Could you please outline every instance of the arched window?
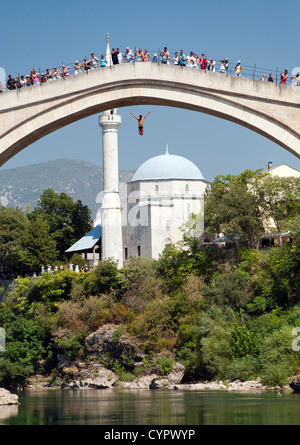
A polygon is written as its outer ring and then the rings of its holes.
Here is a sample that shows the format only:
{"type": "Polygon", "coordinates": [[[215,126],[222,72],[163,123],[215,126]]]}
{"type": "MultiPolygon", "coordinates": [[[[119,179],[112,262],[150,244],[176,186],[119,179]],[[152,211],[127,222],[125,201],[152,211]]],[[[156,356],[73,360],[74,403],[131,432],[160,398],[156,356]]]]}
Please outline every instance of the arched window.
{"type": "Polygon", "coordinates": [[[189,184],[186,184],[185,187],[185,192],[188,193],[189,191],[189,184]]]}
{"type": "Polygon", "coordinates": [[[171,221],[168,219],[166,222],[166,231],[168,231],[168,233],[171,229],[171,221]]]}
{"type": "Polygon", "coordinates": [[[157,195],[159,192],[159,185],[156,184],[155,187],[155,194],[157,195]]]}

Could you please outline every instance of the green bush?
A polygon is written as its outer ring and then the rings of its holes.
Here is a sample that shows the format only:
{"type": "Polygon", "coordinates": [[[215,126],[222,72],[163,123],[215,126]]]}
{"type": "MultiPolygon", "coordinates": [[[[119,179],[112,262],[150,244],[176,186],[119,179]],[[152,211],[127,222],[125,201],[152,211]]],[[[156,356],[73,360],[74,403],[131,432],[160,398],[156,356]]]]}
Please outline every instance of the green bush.
{"type": "Polygon", "coordinates": [[[71,332],[64,336],[57,339],[56,340],[57,346],[62,350],[63,354],[71,360],[75,359],[79,355],[83,352],[83,348],[85,343],[86,335],[86,334],[81,331],[77,331],[75,332],[71,332]]]}
{"type": "Polygon", "coordinates": [[[136,336],[143,341],[143,348],[149,352],[157,352],[168,348],[169,342],[173,339],[175,343],[175,336],[173,328],[173,324],[169,309],[169,300],[166,296],[162,299],[156,299],[148,303],[144,311],[136,316],[129,325],[129,331],[131,334],[136,336]]]}
{"type": "Polygon", "coordinates": [[[219,275],[211,285],[204,287],[203,294],[205,298],[205,302],[207,306],[215,305],[222,308],[230,307],[235,310],[239,310],[241,308],[245,308],[250,301],[250,296],[246,289],[248,286],[248,281],[239,271],[235,271],[225,274],[219,275]]]}
{"type": "Polygon", "coordinates": [[[259,352],[260,337],[256,335],[253,331],[249,330],[247,326],[243,324],[234,323],[233,327],[230,334],[229,349],[229,353],[235,358],[240,358],[249,355],[258,356],[259,352]]]}
{"type": "Polygon", "coordinates": [[[18,316],[13,322],[4,324],[4,327],[6,335],[6,349],[1,353],[2,357],[9,359],[13,363],[19,362],[25,365],[31,365],[36,370],[38,370],[40,361],[47,358],[49,350],[50,338],[50,334],[37,323],[37,321],[20,316],[18,316]]]}
{"type": "Polygon", "coordinates": [[[0,386],[4,386],[6,388],[10,388],[14,389],[20,387],[22,387],[25,383],[27,378],[32,374],[34,370],[32,365],[25,365],[22,363],[14,363],[8,359],[2,358],[0,353],[0,386]]]}
{"type": "Polygon", "coordinates": [[[263,338],[261,344],[261,352],[259,357],[261,362],[261,378],[265,385],[279,385],[281,386],[288,383],[288,378],[298,372],[300,364],[300,353],[293,350],[292,345],[293,338],[292,331],[293,327],[285,325],[279,329],[275,330],[263,338]]]}
{"type": "Polygon", "coordinates": [[[261,383],[269,387],[278,386],[282,387],[288,384],[289,379],[290,375],[289,370],[286,366],[273,363],[267,363],[264,367],[260,374],[261,379],[261,383]]]}
{"type": "Polygon", "coordinates": [[[175,362],[173,361],[175,360],[170,357],[158,357],[154,360],[153,365],[160,375],[164,376],[170,373],[172,370],[175,362]]]}
{"type": "Polygon", "coordinates": [[[183,248],[179,242],[177,245],[173,244],[166,245],[164,250],[158,260],[154,261],[154,265],[159,276],[162,280],[163,284],[163,288],[167,293],[172,294],[181,289],[186,283],[189,276],[205,277],[207,281],[215,269],[215,251],[202,248],[196,241],[192,241],[188,249],[183,248]]]}
{"type": "Polygon", "coordinates": [[[199,327],[201,338],[201,355],[203,364],[205,364],[205,369],[213,376],[221,378],[225,378],[226,373],[232,359],[230,351],[231,328],[236,320],[236,316],[230,308],[228,308],[224,311],[216,306],[212,306],[207,313],[204,313],[199,322],[199,327]]]}
{"type": "Polygon", "coordinates": [[[232,381],[237,379],[243,381],[252,380],[257,378],[259,370],[259,359],[251,355],[247,355],[236,359],[233,359],[229,365],[225,375],[226,379],[232,381]]]}
{"type": "Polygon", "coordinates": [[[115,261],[109,259],[98,262],[99,263],[92,272],[87,275],[85,282],[86,295],[97,295],[109,293],[112,291],[120,292],[121,286],[121,276],[119,272],[115,261]]]}

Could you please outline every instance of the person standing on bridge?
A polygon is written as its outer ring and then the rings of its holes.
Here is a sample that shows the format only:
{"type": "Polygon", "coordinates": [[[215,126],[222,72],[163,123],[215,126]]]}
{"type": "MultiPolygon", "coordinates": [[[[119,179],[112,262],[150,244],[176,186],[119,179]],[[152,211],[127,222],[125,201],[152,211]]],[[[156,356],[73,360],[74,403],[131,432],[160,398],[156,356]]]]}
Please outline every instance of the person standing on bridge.
{"type": "Polygon", "coordinates": [[[126,49],[124,55],[124,61],[125,63],[129,63],[133,62],[133,56],[132,51],[128,48],[130,47],[126,47],[126,49]]]}
{"type": "Polygon", "coordinates": [[[200,59],[199,62],[199,66],[201,70],[205,70],[206,72],[207,68],[207,60],[204,54],[202,54],[200,59]]]}
{"type": "Polygon", "coordinates": [[[136,50],[135,55],[137,57],[136,61],[139,62],[143,62],[144,60],[144,54],[142,50],[142,48],[138,48],[140,49],[136,50]]]}
{"type": "Polygon", "coordinates": [[[184,54],[182,49],[180,50],[179,61],[179,65],[181,66],[185,66],[186,64],[186,55],[184,54]]]}
{"type": "Polygon", "coordinates": [[[111,55],[112,57],[112,61],[113,65],[119,64],[118,54],[116,49],[114,48],[113,47],[111,55]]]}
{"type": "Polygon", "coordinates": [[[144,62],[148,62],[150,58],[150,53],[149,55],[148,49],[145,49],[144,56],[144,60],[143,58],[144,62]]]}
{"type": "Polygon", "coordinates": [[[295,76],[290,77],[290,78],[293,82],[292,83],[293,86],[300,86],[300,76],[298,72],[295,76]]]}
{"type": "Polygon", "coordinates": [[[138,120],[138,127],[139,135],[143,135],[143,126],[144,120],[150,113],[149,111],[144,117],[141,115],[138,116],[140,117],[135,116],[133,113],[129,113],[138,120]]]}
{"type": "Polygon", "coordinates": [[[174,65],[179,65],[179,59],[178,52],[175,52],[175,56],[173,57],[173,61],[172,59],[174,65]]]}
{"type": "Polygon", "coordinates": [[[72,67],[68,66],[67,67],[64,65],[62,65],[62,76],[63,78],[68,77],[70,76],[70,74],[68,70],[72,67]]]}
{"type": "Polygon", "coordinates": [[[119,64],[123,63],[123,60],[124,56],[122,52],[121,52],[119,48],[117,48],[118,62],[119,64]]]}
{"type": "Polygon", "coordinates": [[[285,68],[283,75],[282,73],[280,74],[281,78],[280,84],[286,84],[287,82],[288,76],[288,72],[285,68]]]}
{"type": "Polygon", "coordinates": [[[166,64],[170,64],[170,57],[169,53],[166,46],[165,48],[164,46],[164,51],[163,51],[160,53],[161,57],[161,63],[166,64]]]}
{"type": "Polygon", "coordinates": [[[6,85],[8,90],[11,90],[16,89],[16,81],[10,74],[8,77],[7,85],[6,85]]]}
{"type": "Polygon", "coordinates": [[[213,58],[209,58],[211,59],[207,62],[208,71],[215,72],[215,62],[213,58]]]}
{"type": "Polygon", "coordinates": [[[235,66],[235,75],[238,77],[240,77],[242,73],[242,66],[240,61],[237,61],[236,65],[235,66]]]}
{"type": "Polygon", "coordinates": [[[105,67],[106,65],[106,60],[104,54],[102,54],[100,60],[100,67],[105,67]]]}
{"type": "Polygon", "coordinates": [[[220,60],[221,64],[219,71],[220,73],[225,74],[228,72],[229,60],[230,59],[226,58],[220,60]]]}
{"type": "Polygon", "coordinates": [[[93,69],[99,68],[98,67],[99,60],[94,54],[94,53],[91,54],[91,59],[89,60],[90,66],[91,71],[93,69]]]}
{"type": "Polygon", "coordinates": [[[31,73],[33,85],[35,85],[39,84],[39,72],[38,74],[34,68],[32,71],[31,69],[31,73]]]}
{"type": "Polygon", "coordinates": [[[86,73],[87,75],[88,73],[88,72],[90,69],[90,62],[86,60],[88,59],[84,58],[83,60],[83,64],[82,64],[84,69],[86,73]]]}
{"type": "Polygon", "coordinates": [[[57,67],[54,67],[53,70],[54,80],[60,79],[61,77],[61,72],[58,68],[57,70],[57,67]]]}
{"type": "Polygon", "coordinates": [[[76,75],[82,73],[81,67],[82,67],[81,63],[80,65],[78,61],[75,61],[74,70],[74,75],[76,75]]]}

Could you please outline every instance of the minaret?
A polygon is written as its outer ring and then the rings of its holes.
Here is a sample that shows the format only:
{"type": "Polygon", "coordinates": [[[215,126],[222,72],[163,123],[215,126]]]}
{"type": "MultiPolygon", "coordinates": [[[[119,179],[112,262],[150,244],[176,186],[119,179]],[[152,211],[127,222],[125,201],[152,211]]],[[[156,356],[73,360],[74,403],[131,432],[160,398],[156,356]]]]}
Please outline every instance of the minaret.
{"type": "Polygon", "coordinates": [[[112,64],[112,58],[110,49],[109,40],[109,33],[106,33],[107,43],[105,59],[106,62],[106,66],[111,66],[112,64]]]}
{"type": "Polygon", "coordinates": [[[118,267],[123,267],[123,249],[122,236],[121,213],[121,209],[118,185],[119,181],[118,160],[118,128],[121,123],[121,116],[117,115],[117,109],[106,111],[99,117],[99,124],[102,129],[103,163],[104,177],[104,182],[103,199],[101,208],[102,242],[102,259],[112,258],[118,262],[118,267]]]}

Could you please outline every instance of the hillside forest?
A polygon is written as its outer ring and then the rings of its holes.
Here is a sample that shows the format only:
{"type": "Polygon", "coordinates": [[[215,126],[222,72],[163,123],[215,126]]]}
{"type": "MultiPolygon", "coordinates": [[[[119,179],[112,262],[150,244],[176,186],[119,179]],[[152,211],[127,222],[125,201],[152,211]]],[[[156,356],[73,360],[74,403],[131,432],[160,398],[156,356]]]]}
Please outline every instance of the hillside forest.
{"type": "MultiPolygon", "coordinates": [[[[14,280],[13,285],[1,287],[0,326],[5,330],[6,346],[0,353],[0,386],[24,387],[27,378],[36,374],[47,376],[50,382],[58,378],[57,361],[58,350],[72,361],[82,357],[87,336],[106,324],[114,324],[120,332],[138,340],[149,359],[140,372],[159,365],[161,373],[167,372],[176,361],[185,365],[184,381],[191,382],[218,379],[231,381],[237,379],[244,381],[259,378],[267,386],[286,385],[290,377],[300,373],[300,356],[296,333],[300,325],[300,178],[265,177],[260,171],[246,170],[239,175],[217,176],[207,189],[205,199],[205,237],[197,238],[193,237],[193,229],[197,222],[197,215],[192,215],[183,230],[183,239],[180,243],[167,245],[158,259],[153,260],[141,257],[132,258],[129,263],[120,268],[110,259],[102,261],[89,272],[78,273],[64,269],[41,274],[41,263],[55,265],[68,262],[82,266],[85,262],[80,256],[66,257],[65,250],[92,228],[90,210],[80,201],[75,201],[65,193],[57,194],[51,189],[45,189],[34,209],[0,208],[0,270],[2,278],[14,280]],[[268,230],[276,233],[277,245],[262,248],[260,239],[268,230]],[[223,247],[202,240],[213,234],[226,235],[227,243],[223,247]],[[289,242],[285,242],[282,233],[289,233],[289,242]],[[267,221],[272,221],[272,226],[267,226],[267,221]]],[[[129,361],[105,363],[123,379],[134,378],[133,364],[129,361]]]]}

